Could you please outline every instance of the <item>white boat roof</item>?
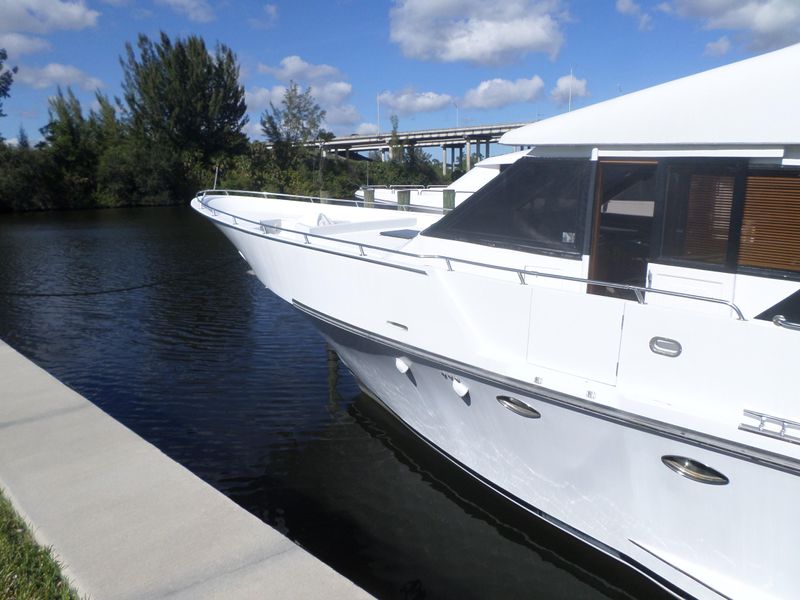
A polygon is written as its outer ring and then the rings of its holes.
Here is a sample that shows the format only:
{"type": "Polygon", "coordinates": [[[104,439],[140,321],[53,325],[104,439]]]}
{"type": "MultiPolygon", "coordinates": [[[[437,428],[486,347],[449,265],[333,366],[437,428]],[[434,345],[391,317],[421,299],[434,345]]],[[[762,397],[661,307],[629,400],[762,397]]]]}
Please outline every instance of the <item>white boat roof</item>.
{"type": "Polygon", "coordinates": [[[502,144],[545,146],[651,146],[655,145],[680,146],[732,145],[739,146],[783,146],[800,144],[800,43],[789,47],[645,89],[527,125],[504,134],[500,140],[502,144]]]}
{"type": "Polygon", "coordinates": [[[480,161],[473,166],[478,167],[486,167],[490,166],[511,164],[515,162],[520,158],[528,154],[531,150],[523,150],[521,151],[516,151],[489,157],[480,161]]]}

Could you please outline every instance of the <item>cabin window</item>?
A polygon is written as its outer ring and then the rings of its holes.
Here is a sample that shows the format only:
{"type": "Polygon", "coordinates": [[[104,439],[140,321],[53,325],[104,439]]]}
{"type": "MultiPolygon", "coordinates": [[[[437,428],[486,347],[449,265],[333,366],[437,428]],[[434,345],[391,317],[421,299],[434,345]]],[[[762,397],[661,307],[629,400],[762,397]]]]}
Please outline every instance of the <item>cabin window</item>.
{"type": "Polygon", "coordinates": [[[751,172],[747,179],[747,184],[738,259],[739,266],[800,272],[800,174],[778,173],[759,174],[751,172]]]}
{"type": "Polygon", "coordinates": [[[663,257],[723,266],[728,265],[728,246],[737,175],[737,165],[694,165],[673,165],[668,168],[662,251],[663,257]]]}
{"type": "Polygon", "coordinates": [[[425,235],[461,240],[495,246],[558,253],[580,254],[582,249],[592,163],[584,159],[542,159],[523,157],[474,194],[458,208],[427,229],[425,235]]]}

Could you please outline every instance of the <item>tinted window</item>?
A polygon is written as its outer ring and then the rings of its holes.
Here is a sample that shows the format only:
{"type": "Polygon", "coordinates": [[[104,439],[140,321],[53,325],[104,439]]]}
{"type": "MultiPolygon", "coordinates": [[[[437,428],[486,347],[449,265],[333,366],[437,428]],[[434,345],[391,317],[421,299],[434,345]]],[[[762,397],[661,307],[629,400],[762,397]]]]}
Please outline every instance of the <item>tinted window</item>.
{"type": "Polygon", "coordinates": [[[580,253],[582,248],[592,163],[587,160],[561,159],[539,159],[526,157],[519,160],[482,188],[461,205],[425,231],[423,235],[428,235],[505,247],[575,253],[580,253]]]}
{"type": "Polygon", "coordinates": [[[667,191],[664,225],[662,256],[725,266],[727,262],[729,237],[736,182],[737,165],[729,164],[707,164],[671,165],[668,170],[667,191]]]}

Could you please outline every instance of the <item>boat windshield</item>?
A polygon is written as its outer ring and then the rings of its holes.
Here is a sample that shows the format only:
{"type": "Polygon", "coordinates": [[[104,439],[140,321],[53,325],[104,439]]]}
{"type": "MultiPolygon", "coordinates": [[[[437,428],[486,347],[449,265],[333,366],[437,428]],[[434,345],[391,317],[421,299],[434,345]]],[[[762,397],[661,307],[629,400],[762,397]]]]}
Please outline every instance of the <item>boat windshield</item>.
{"type": "Polygon", "coordinates": [[[474,194],[455,210],[424,231],[423,235],[445,238],[501,247],[580,256],[583,246],[590,183],[593,170],[591,161],[584,159],[548,159],[523,157],[474,194]]]}

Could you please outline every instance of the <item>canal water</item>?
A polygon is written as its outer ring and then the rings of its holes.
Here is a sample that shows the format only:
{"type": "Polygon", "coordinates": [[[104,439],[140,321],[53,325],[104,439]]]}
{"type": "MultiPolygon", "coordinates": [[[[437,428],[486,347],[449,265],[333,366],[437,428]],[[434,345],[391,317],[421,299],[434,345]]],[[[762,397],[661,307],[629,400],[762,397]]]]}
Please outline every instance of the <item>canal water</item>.
{"type": "Polygon", "coordinates": [[[303,316],[265,290],[224,237],[187,207],[0,215],[0,337],[181,464],[368,591],[381,598],[651,598],[661,593],[652,584],[494,495],[434,453],[361,393],[353,378],[303,316]]]}

